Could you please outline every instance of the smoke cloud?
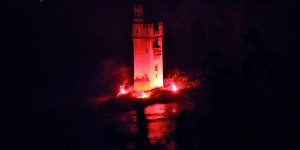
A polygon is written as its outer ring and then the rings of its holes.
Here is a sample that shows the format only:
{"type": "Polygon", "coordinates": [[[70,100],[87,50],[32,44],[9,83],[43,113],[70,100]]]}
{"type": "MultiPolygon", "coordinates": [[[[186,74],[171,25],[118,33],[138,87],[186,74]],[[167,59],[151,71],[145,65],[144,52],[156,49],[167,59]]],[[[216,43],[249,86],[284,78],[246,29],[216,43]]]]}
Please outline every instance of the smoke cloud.
{"type": "Polygon", "coordinates": [[[107,59],[103,61],[100,66],[100,76],[99,78],[101,86],[101,90],[104,90],[100,93],[104,92],[106,94],[110,94],[112,95],[117,93],[119,89],[120,85],[127,85],[131,84],[131,80],[130,67],[127,66],[119,62],[118,60],[114,59],[107,59]]]}

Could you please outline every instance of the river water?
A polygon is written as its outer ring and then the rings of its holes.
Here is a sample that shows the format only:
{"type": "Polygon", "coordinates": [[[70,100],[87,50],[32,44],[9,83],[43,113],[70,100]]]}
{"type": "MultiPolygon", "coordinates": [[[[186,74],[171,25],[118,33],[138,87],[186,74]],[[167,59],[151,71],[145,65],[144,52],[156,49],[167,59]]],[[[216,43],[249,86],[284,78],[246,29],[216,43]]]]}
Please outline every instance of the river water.
{"type": "Polygon", "coordinates": [[[106,113],[102,116],[105,117],[106,123],[117,131],[117,134],[112,136],[113,137],[119,136],[118,138],[122,137],[124,138],[111,145],[119,145],[121,141],[123,148],[118,148],[114,147],[113,149],[151,149],[157,149],[162,148],[171,150],[176,149],[176,143],[173,135],[176,127],[176,121],[179,114],[184,110],[189,111],[193,110],[193,106],[191,102],[187,100],[188,101],[181,101],[170,103],[164,104],[158,103],[150,105],[144,108],[139,109],[125,112],[106,113]]]}

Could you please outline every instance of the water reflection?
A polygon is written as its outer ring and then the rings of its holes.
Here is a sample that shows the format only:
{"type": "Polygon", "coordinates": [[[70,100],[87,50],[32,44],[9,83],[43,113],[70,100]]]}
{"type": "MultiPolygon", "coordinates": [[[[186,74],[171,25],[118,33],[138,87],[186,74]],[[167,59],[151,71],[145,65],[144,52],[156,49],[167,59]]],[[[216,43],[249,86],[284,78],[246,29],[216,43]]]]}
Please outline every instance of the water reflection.
{"type": "Polygon", "coordinates": [[[131,137],[135,137],[133,141],[135,149],[148,149],[151,147],[155,149],[159,149],[162,148],[171,150],[176,149],[175,141],[172,134],[175,129],[176,123],[176,118],[183,109],[192,109],[192,105],[187,102],[181,103],[177,103],[160,104],[156,104],[150,105],[144,108],[142,107],[132,111],[119,113],[107,114],[109,119],[113,124],[117,124],[117,126],[122,133],[131,137]]]}
{"type": "Polygon", "coordinates": [[[172,103],[170,104],[157,104],[151,105],[145,108],[145,114],[148,121],[147,127],[148,129],[148,137],[151,144],[154,144],[158,142],[161,144],[166,145],[170,143],[166,142],[171,140],[166,140],[170,134],[174,130],[175,124],[174,119],[177,107],[177,103],[172,103]]]}
{"type": "Polygon", "coordinates": [[[139,108],[137,109],[136,110],[137,121],[138,129],[138,139],[137,148],[140,149],[145,149],[150,147],[149,142],[148,130],[147,125],[147,120],[144,112],[144,108],[139,108]]]}

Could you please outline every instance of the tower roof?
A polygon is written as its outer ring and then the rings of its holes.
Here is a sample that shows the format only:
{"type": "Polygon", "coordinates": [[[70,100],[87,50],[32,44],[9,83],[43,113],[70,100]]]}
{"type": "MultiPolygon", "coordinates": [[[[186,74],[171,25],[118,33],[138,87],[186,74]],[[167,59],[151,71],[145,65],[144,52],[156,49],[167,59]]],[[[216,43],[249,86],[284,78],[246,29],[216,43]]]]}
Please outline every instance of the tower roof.
{"type": "Polygon", "coordinates": [[[137,76],[135,80],[135,82],[140,81],[150,81],[147,75],[145,74],[142,76],[137,76]]]}

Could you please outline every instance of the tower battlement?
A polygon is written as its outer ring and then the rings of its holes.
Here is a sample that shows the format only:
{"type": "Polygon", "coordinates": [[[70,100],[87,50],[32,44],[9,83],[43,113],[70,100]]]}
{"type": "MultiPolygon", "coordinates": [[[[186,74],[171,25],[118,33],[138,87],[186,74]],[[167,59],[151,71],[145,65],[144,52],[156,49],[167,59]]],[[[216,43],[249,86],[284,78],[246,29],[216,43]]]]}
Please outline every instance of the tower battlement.
{"type": "Polygon", "coordinates": [[[153,24],[143,24],[144,27],[153,28],[153,24]]]}
{"type": "Polygon", "coordinates": [[[157,26],[157,30],[155,30],[154,25],[155,24],[134,24],[133,22],[132,29],[132,36],[135,38],[139,38],[152,37],[163,36],[163,26],[162,22],[159,22],[157,26]]]}
{"type": "Polygon", "coordinates": [[[155,30],[154,32],[154,36],[163,36],[163,23],[162,22],[158,22],[157,24],[158,26],[158,30],[155,30]]]}
{"type": "Polygon", "coordinates": [[[158,22],[158,28],[159,34],[163,35],[163,22],[158,22]]]}
{"type": "Polygon", "coordinates": [[[134,16],[134,22],[137,23],[143,23],[143,5],[135,5],[133,6],[134,16]]]}

